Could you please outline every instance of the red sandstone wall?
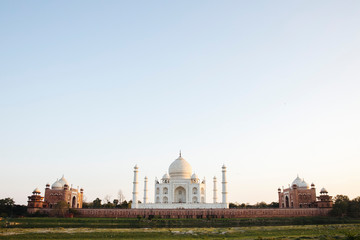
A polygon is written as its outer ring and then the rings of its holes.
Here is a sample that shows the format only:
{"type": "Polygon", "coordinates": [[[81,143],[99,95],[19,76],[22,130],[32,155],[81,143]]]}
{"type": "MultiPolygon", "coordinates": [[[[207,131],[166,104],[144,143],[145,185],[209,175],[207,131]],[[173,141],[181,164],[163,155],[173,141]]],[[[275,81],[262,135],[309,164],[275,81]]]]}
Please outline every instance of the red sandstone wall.
{"type": "MultiPolygon", "coordinates": [[[[302,209],[297,209],[76,209],[76,216],[81,217],[91,217],[134,218],[138,216],[147,217],[150,215],[159,216],[163,218],[194,218],[201,217],[205,218],[208,216],[219,218],[243,218],[266,217],[290,217],[313,216],[327,216],[331,209],[326,209],[312,208],[302,209]]],[[[51,215],[53,209],[40,209],[44,212],[47,212],[51,215]]]]}

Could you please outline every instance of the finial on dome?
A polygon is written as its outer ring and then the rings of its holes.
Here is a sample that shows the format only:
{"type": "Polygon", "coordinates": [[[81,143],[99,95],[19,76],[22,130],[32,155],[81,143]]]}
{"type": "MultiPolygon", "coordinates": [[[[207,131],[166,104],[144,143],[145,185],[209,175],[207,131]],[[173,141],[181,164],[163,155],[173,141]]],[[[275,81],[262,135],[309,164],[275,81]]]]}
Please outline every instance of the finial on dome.
{"type": "Polygon", "coordinates": [[[179,152],[179,157],[182,157],[181,153],[181,149],[179,152]]]}

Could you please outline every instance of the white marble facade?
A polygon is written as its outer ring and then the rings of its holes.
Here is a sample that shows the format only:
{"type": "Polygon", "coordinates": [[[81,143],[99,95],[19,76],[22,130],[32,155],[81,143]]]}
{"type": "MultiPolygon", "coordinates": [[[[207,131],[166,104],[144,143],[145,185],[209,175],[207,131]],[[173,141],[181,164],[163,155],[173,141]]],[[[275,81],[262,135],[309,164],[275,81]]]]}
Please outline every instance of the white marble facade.
{"type": "Polygon", "coordinates": [[[206,183],[205,179],[201,180],[198,177],[194,172],[192,175],[192,169],[190,164],[183,158],[182,159],[181,152],[179,156],[170,166],[167,174],[166,172],[160,180],[155,179],[155,188],[154,199],[155,203],[148,203],[147,176],[144,180],[144,195],[142,203],[138,203],[138,169],[137,164],[134,168],[133,197],[133,201],[132,208],[139,208],[143,209],[147,208],[158,209],[166,209],[187,208],[191,209],[200,208],[228,208],[226,185],[227,185],[226,178],[226,167],[222,166],[222,203],[217,202],[217,198],[216,177],[213,178],[213,203],[206,203],[206,183]]]}

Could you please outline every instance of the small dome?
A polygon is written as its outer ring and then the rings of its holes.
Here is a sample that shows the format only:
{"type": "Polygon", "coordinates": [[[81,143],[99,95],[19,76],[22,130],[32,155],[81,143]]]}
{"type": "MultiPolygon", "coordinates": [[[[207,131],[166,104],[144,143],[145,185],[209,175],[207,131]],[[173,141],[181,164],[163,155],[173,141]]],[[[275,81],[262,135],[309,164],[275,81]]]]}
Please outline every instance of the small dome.
{"type": "Polygon", "coordinates": [[[190,164],[183,158],[182,159],[181,155],[170,165],[169,169],[169,173],[170,177],[174,178],[189,179],[191,178],[192,169],[190,164]]]}
{"type": "Polygon", "coordinates": [[[35,188],[33,192],[34,195],[36,193],[39,194],[41,193],[39,189],[40,188],[35,188]]]}
{"type": "Polygon", "coordinates": [[[321,193],[328,193],[328,191],[323,187],[320,192],[321,193]]]}
{"type": "Polygon", "coordinates": [[[291,185],[291,186],[295,185],[299,188],[307,188],[307,189],[309,188],[309,184],[302,179],[301,179],[298,175],[296,179],[294,179],[294,180],[291,185]]]}
{"type": "Polygon", "coordinates": [[[168,173],[165,173],[162,178],[162,179],[166,180],[170,179],[170,175],[169,177],[168,173]]]}
{"type": "Polygon", "coordinates": [[[198,177],[194,172],[191,177],[191,179],[198,179],[198,177]]]}
{"type": "Polygon", "coordinates": [[[68,185],[69,187],[69,185],[68,181],[64,178],[64,174],[61,179],[59,181],[62,185],[63,188],[65,186],[63,185],[68,185]]]}
{"type": "Polygon", "coordinates": [[[303,180],[305,179],[303,179],[299,186],[301,188],[307,188],[308,189],[309,188],[309,184],[308,183],[303,180]]]}
{"type": "Polygon", "coordinates": [[[51,188],[55,190],[60,189],[64,188],[63,187],[63,186],[59,181],[58,179],[57,181],[56,181],[52,184],[51,188]]]}

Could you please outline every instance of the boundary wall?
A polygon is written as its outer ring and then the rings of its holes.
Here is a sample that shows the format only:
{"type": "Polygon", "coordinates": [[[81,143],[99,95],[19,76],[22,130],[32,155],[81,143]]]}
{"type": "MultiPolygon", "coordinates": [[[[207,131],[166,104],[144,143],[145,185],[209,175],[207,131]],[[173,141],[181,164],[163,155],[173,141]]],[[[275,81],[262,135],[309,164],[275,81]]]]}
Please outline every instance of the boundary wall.
{"type": "MultiPolygon", "coordinates": [[[[276,217],[295,217],[318,216],[328,216],[329,212],[331,208],[299,208],[295,209],[76,209],[75,217],[86,217],[93,218],[91,217],[114,218],[131,218],[142,217],[146,218],[150,216],[154,217],[154,216],[162,218],[238,218],[253,218],[276,217]]],[[[51,217],[55,213],[53,209],[38,209],[43,213],[48,213],[51,217]]]]}

